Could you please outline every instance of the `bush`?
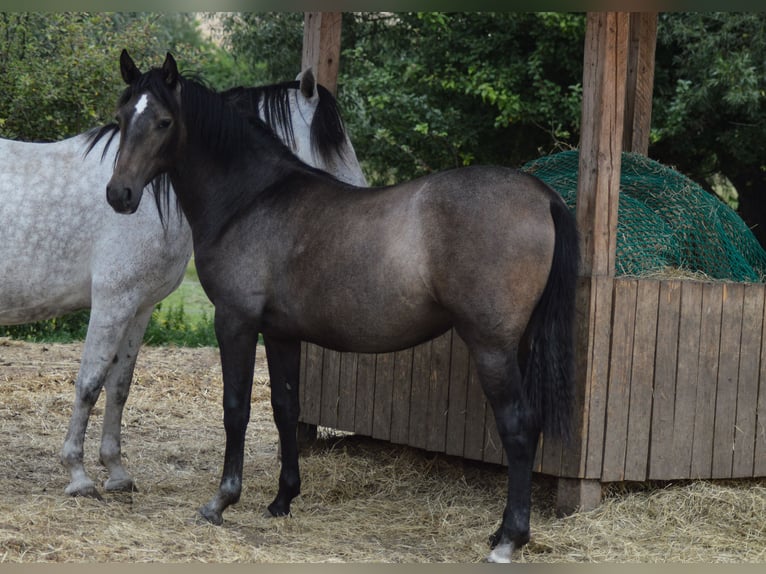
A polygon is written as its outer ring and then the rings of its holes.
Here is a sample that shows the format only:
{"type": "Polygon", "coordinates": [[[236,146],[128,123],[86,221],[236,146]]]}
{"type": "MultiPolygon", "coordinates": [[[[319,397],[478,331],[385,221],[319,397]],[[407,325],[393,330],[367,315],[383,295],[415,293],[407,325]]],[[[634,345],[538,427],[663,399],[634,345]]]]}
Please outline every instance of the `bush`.
{"type": "Polygon", "coordinates": [[[185,312],[183,303],[176,306],[170,306],[163,313],[162,304],[158,304],[153,314],[144,337],[144,343],[149,345],[158,346],[171,344],[190,347],[217,346],[217,341],[215,336],[213,319],[203,312],[202,316],[195,322],[191,321],[185,312]]]}
{"type": "MultiPolygon", "coordinates": [[[[217,346],[212,318],[205,313],[194,322],[185,313],[183,305],[170,306],[164,311],[160,303],[153,312],[143,340],[145,344],[154,346],[171,345],[192,347],[217,346]]],[[[0,335],[32,342],[65,343],[85,340],[91,310],[86,309],[56,318],[22,325],[0,326],[0,335]]]]}
{"type": "Polygon", "coordinates": [[[0,326],[0,335],[17,339],[35,342],[69,342],[83,340],[86,334],[91,310],[85,309],[59,317],[47,320],[18,325],[0,326]]]}

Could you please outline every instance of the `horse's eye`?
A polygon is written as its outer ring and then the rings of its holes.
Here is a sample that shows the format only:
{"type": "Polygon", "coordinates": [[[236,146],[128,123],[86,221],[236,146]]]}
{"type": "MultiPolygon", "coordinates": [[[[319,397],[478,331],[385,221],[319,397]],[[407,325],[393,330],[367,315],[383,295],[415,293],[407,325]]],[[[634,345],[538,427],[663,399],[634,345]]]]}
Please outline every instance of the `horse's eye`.
{"type": "Polygon", "coordinates": [[[166,129],[171,126],[172,122],[170,119],[162,119],[158,121],[157,127],[160,129],[166,129]]]}

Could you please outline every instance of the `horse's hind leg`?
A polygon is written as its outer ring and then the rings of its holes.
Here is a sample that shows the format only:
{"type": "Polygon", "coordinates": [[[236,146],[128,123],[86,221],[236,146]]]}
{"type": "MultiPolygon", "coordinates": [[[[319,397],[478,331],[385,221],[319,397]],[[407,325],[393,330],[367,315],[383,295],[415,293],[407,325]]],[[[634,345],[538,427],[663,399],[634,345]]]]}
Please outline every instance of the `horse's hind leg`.
{"type": "Polygon", "coordinates": [[[68,430],[61,453],[62,464],[70,471],[71,480],[64,492],[74,496],[86,496],[101,498],[94,483],[85,471],[83,463],[84,439],[91,411],[97,400],[104,385],[120,344],[124,337],[130,320],[130,315],[123,312],[117,315],[102,310],[95,304],[91,312],[91,316],[83,349],[80,367],[75,385],[75,398],[68,430]]]}
{"type": "Polygon", "coordinates": [[[299,393],[300,341],[275,340],[265,337],[264,341],[266,349],[270,378],[273,414],[279,435],[282,460],[278,493],[274,501],[267,507],[272,516],[282,516],[289,515],[291,502],[300,492],[300,480],[298,456],[297,431],[299,412],[299,393]]]}
{"type": "Polygon", "coordinates": [[[508,461],[508,495],[501,525],[490,540],[492,550],[487,560],[491,562],[510,562],[513,550],[521,547],[529,541],[530,533],[531,480],[535,454],[540,430],[532,411],[525,398],[522,383],[522,376],[515,348],[511,353],[506,349],[485,349],[473,349],[473,356],[481,384],[494,415],[497,427],[508,461]]]}
{"type": "Polygon", "coordinates": [[[124,407],[129,393],[137,358],[144,335],[153,310],[153,305],[147,309],[142,310],[132,319],[122,340],[108,372],[105,384],[106,392],[106,403],[103,424],[100,452],[100,461],[108,470],[109,475],[104,484],[105,491],[136,491],[134,480],[123,466],[121,452],[121,425],[124,407]]]}

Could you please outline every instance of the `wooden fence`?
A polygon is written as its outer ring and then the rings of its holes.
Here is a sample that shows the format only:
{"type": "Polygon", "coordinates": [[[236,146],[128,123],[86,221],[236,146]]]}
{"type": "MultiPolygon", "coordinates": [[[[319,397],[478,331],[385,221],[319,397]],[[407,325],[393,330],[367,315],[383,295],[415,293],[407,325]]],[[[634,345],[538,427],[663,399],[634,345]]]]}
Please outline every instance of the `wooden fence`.
{"type": "MultiPolygon", "coordinates": [[[[650,479],[719,478],[766,476],[766,338],[763,333],[766,285],[679,280],[589,279],[594,312],[578,319],[592,322],[591,363],[578,357],[578,369],[590,368],[587,387],[578,389],[576,417],[580,431],[571,444],[546,443],[544,436],[538,450],[537,471],[556,476],[613,481],[642,481],[650,479]]],[[[506,464],[491,413],[481,391],[465,345],[453,331],[405,352],[371,355],[334,352],[307,344],[302,351],[301,421],[466,458],[506,464]]]]}

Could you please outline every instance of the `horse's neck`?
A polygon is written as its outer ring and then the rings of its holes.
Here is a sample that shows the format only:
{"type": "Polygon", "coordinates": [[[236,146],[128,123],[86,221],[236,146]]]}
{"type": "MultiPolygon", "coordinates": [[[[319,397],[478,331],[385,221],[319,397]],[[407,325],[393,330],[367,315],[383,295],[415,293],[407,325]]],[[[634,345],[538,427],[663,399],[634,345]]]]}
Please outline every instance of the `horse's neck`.
{"type": "Polygon", "coordinates": [[[195,241],[217,236],[232,218],[242,213],[258,200],[263,191],[279,185],[280,181],[294,173],[302,171],[301,164],[275,147],[261,141],[260,144],[228,162],[214,161],[211,154],[205,152],[204,145],[180,154],[181,160],[175,169],[169,172],[170,180],[185,214],[195,235],[195,241]]]}

